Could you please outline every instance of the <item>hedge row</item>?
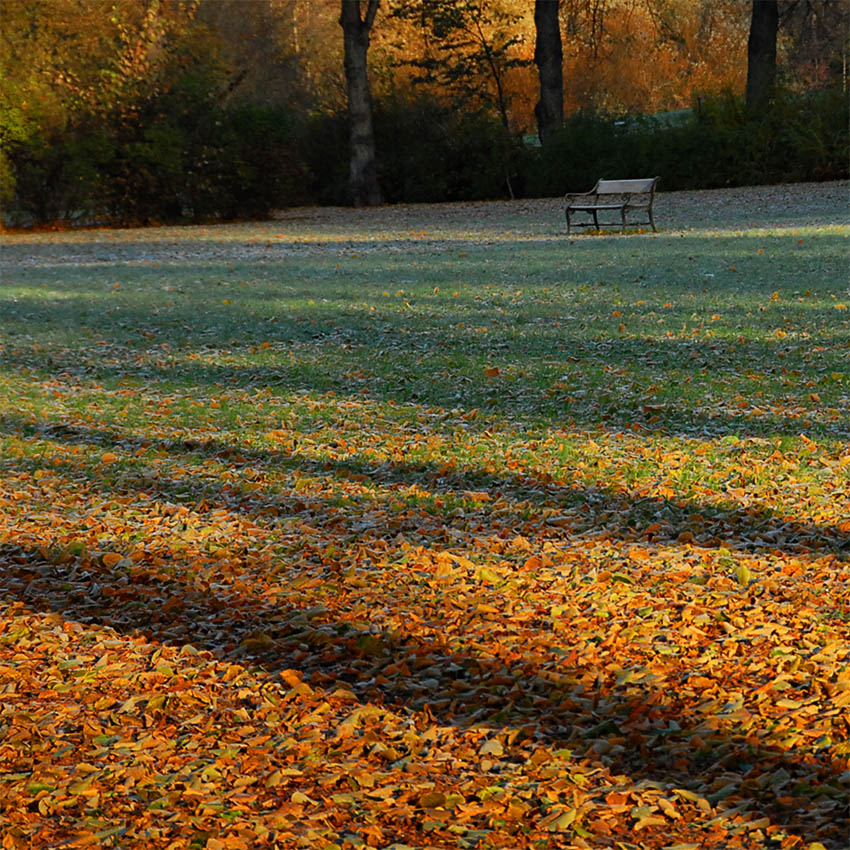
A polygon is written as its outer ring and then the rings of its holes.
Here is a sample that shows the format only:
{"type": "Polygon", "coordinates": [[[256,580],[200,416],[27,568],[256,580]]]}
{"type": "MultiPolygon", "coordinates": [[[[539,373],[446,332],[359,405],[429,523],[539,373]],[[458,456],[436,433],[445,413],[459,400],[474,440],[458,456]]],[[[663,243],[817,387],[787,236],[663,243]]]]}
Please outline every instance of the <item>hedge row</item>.
{"type": "Polygon", "coordinates": [[[526,189],[531,195],[550,194],[553,187],[590,187],[598,176],[662,176],[664,190],[716,188],[730,186],[839,179],[848,176],[848,100],[841,90],[823,90],[803,96],[778,96],[767,111],[755,117],[747,113],[742,101],[731,96],[707,101],[677,120],[667,121],[651,117],[638,117],[615,122],[579,115],[569,120],[558,137],[530,164],[526,189]]]}
{"type": "MultiPolygon", "coordinates": [[[[396,98],[376,103],[375,120],[380,182],[386,202],[429,202],[502,198],[511,192],[519,196],[546,196],[588,188],[600,177],[661,175],[665,190],[843,178],[848,175],[848,102],[842,91],[819,91],[803,97],[780,96],[766,113],[753,118],[733,96],[711,100],[672,121],[649,117],[573,116],[546,148],[532,148],[507,135],[499,122],[485,113],[463,113],[426,97],[396,98]]],[[[189,78],[139,109],[132,121],[84,118],[58,132],[39,131],[6,135],[2,142],[0,185],[5,189],[6,222],[45,224],[59,219],[130,224],[266,217],[274,209],[307,203],[344,204],[347,200],[347,129],[344,115],[300,116],[283,107],[219,106],[200,81],[189,78]]]]}

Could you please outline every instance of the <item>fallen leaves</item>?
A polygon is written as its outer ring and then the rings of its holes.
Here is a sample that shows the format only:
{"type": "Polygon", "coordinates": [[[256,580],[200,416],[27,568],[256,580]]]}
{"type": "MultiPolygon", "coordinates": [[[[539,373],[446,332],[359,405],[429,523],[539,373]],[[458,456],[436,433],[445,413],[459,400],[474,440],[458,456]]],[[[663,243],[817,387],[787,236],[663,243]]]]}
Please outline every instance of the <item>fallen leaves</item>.
{"type": "MultiPolygon", "coordinates": [[[[41,688],[21,688],[20,694],[56,693],[85,711],[55,739],[50,763],[57,780],[26,772],[7,792],[34,796],[44,812],[75,811],[59,802],[77,798],[102,807],[130,769],[134,787],[147,787],[127,758],[142,751],[154,755],[160,776],[174,776],[145,799],[147,812],[172,812],[171,835],[179,835],[185,817],[218,799],[224,785],[237,794],[273,793],[277,812],[349,811],[364,806],[388,834],[398,836],[414,829],[416,810],[453,813],[426,831],[432,838],[453,825],[494,835],[494,822],[529,824],[545,833],[604,835],[626,828],[638,836],[686,818],[693,829],[723,814],[725,801],[766,800],[754,777],[770,776],[767,788],[778,794],[803,767],[820,779],[816,748],[796,766],[768,748],[785,739],[782,717],[792,717],[803,742],[824,739],[850,692],[838,679],[825,704],[810,675],[847,663],[847,644],[806,639],[807,669],[789,642],[804,623],[794,608],[767,608],[763,595],[746,600],[720,571],[704,585],[670,583],[653,557],[634,559],[629,549],[624,570],[599,570],[589,583],[574,581],[617,552],[605,540],[575,552],[541,548],[527,570],[509,569],[529,563],[527,537],[489,545],[494,559],[489,567],[458,553],[409,547],[403,573],[386,562],[379,581],[339,586],[325,567],[309,571],[321,582],[301,582],[287,592],[261,560],[241,566],[252,574],[250,585],[215,561],[221,591],[232,585],[241,601],[219,609],[209,600],[183,592],[182,639],[214,646],[217,621],[231,639],[260,622],[275,641],[275,653],[301,665],[281,669],[276,680],[211,655],[132,641],[101,627],[55,628],[62,621],[18,611],[4,625],[0,641],[16,648],[15,682],[38,675],[41,688]],[[702,768],[698,791],[617,785],[607,765],[685,778],[694,759],[711,748],[722,762],[713,771],[702,768]],[[384,636],[355,632],[336,648],[333,624],[352,623],[391,588],[396,612],[384,619],[384,636]],[[784,683],[801,696],[748,694],[758,669],[786,670],[784,683]],[[445,718],[488,706],[490,734],[432,723],[435,712],[445,718]],[[422,791],[399,779],[395,765],[404,760],[447,785],[422,791]],[[557,602],[561,627],[555,642],[547,638],[536,600],[557,602]],[[348,758],[343,776],[386,776],[375,785],[345,780],[346,791],[320,765],[348,758]],[[559,722],[576,724],[571,753],[555,754],[548,745],[559,722]],[[735,760],[747,758],[744,744],[757,747],[758,774],[733,776],[735,760]],[[214,749],[189,747],[177,761],[170,741],[184,733],[186,743],[205,739],[214,732],[214,749]],[[297,614],[282,620],[257,594],[263,585],[297,614]],[[404,695],[413,709],[395,713],[363,701],[404,695]],[[314,599],[324,586],[338,589],[319,606],[295,602],[309,584],[314,599]],[[354,681],[355,690],[320,684],[337,668],[354,681]],[[581,790],[576,804],[541,805],[548,795],[581,790]],[[750,657],[746,667],[728,666],[745,643],[750,657]],[[692,659],[699,662],[704,675],[679,679],[692,659]],[[54,673],[39,672],[41,654],[49,647],[54,673]],[[649,756],[629,757],[629,749],[653,741],[649,756]],[[668,589],[663,603],[648,588],[662,579],[668,589]],[[504,733],[495,718],[506,704],[512,706],[504,733]],[[187,781],[192,790],[177,798],[170,783],[187,781]],[[487,681],[503,695],[491,701],[480,688],[487,681]],[[76,770],[63,785],[62,765],[76,760],[76,770]],[[337,730],[329,742],[337,756],[326,751],[322,729],[337,730]],[[529,727],[544,735],[538,744],[527,737],[529,727]],[[180,798],[194,803],[184,817],[180,798]],[[247,771],[247,759],[266,767],[247,771]],[[529,780],[539,789],[524,797],[529,780]],[[768,764],[787,766],[765,774],[768,764]],[[666,690],[676,680],[676,697],[666,690]]],[[[278,813],[274,822],[257,814],[268,799],[260,795],[246,811],[256,843],[263,833],[286,836],[278,813]]],[[[100,586],[118,587],[122,569],[101,556],[100,586]]],[[[124,604],[158,593],[167,586],[146,580],[124,604]]],[[[821,796],[823,830],[838,797],[821,796]]],[[[139,626],[161,630],[154,605],[139,626]]],[[[27,712],[26,703],[12,693],[6,711],[27,712]]],[[[235,651],[261,653],[270,646],[242,642],[235,651]]],[[[26,557],[8,576],[32,576],[26,557]]],[[[210,830],[216,823],[214,806],[200,823],[210,830]]],[[[45,594],[57,575],[50,573],[35,594],[45,594]]],[[[380,551],[380,536],[363,542],[369,551],[380,551]]],[[[150,821],[137,814],[129,835],[150,821]]],[[[727,841],[732,820],[716,836],[727,841]]],[[[675,567],[698,566],[692,556],[675,567]]],[[[30,751],[25,737],[14,746],[30,751]]]]}

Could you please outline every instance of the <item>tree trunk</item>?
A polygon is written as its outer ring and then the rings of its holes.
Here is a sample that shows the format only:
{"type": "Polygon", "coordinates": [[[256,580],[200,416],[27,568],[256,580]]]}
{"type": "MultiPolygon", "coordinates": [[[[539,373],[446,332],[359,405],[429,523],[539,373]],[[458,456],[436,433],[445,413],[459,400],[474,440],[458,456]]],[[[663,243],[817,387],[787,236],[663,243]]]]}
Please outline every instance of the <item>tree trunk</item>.
{"type": "Polygon", "coordinates": [[[751,20],[748,43],[748,68],[746,90],[746,102],[748,110],[756,112],[765,107],[773,93],[776,75],[776,48],[779,17],[777,0],[753,0],[751,20]]]}
{"type": "Polygon", "coordinates": [[[539,84],[539,100],[535,108],[540,144],[546,144],[563,123],[563,56],[559,20],[559,10],[560,0],[535,0],[534,16],[536,36],[534,60],[538,68],[539,84]]]}
{"type": "Polygon", "coordinates": [[[341,0],[340,24],[344,35],[344,64],[347,87],[350,140],[350,167],[349,188],[352,203],[356,206],[371,206],[379,204],[381,200],[376,171],[376,162],[371,100],[367,67],[367,58],[371,29],[380,0],[368,0],[365,17],[361,17],[361,0],[341,0]]]}

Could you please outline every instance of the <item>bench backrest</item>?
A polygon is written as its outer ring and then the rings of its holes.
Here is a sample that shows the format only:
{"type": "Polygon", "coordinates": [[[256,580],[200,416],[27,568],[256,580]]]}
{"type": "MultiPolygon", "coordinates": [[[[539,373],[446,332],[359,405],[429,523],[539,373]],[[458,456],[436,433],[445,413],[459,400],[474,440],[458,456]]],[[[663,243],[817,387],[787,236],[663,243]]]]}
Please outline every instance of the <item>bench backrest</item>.
{"type": "Polygon", "coordinates": [[[596,194],[616,194],[639,193],[649,193],[654,191],[654,186],[658,179],[656,178],[637,179],[613,180],[599,179],[592,192],[596,194]]]}

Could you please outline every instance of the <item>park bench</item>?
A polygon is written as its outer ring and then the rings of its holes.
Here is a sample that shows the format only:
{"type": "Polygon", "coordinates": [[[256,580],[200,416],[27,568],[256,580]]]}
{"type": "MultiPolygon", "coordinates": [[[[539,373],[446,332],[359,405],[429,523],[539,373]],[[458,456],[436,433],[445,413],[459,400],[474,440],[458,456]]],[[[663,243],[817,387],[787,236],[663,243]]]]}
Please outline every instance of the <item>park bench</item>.
{"type": "Polygon", "coordinates": [[[645,222],[631,222],[640,224],[649,223],[656,232],[653,216],[653,206],[656,184],[659,178],[651,178],[616,180],[599,179],[593,189],[586,193],[570,194],[565,195],[565,211],[569,235],[572,227],[594,227],[600,229],[598,214],[605,211],[619,211],[622,228],[624,232],[627,224],[627,214],[636,211],[645,212],[649,219],[645,222]],[[584,213],[592,216],[592,221],[573,223],[572,216],[576,213],[584,213]]]}

